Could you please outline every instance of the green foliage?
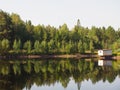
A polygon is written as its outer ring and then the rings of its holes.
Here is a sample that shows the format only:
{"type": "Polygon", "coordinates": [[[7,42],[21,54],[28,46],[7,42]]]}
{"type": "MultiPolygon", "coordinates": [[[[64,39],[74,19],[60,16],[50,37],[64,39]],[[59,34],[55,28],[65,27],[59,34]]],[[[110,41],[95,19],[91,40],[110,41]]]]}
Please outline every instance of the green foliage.
{"type": "Polygon", "coordinates": [[[40,47],[41,48],[41,52],[45,54],[46,53],[48,53],[48,46],[46,41],[42,41],[40,47]]]}
{"type": "Polygon", "coordinates": [[[56,48],[54,40],[50,40],[48,43],[49,52],[53,52],[54,53],[56,49],[56,48]]]}
{"type": "Polygon", "coordinates": [[[30,53],[31,53],[32,46],[31,41],[26,41],[24,44],[24,49],[27,50],[28,55],[30,53]]]}
{"type": "Polygon", "coordinates": [[[18,40],[18,42],[15,38],[13,45],[13,49],[17,54],[20,50],[21,46],[21,40],[18,40]]]}
{"type": "Polygon", "coordinates": [[[65,46],[66,53],[70,54],[72,51],[72,43],[70,42],[68,42],[65,46]]]}
{"type": "Polygon", "coordinates": [[[8,13],[1,10],[0,11],[0,54],[9,52],[9,50],[13,50],[16,54],[17,53],[20,51],[22,52],[22,51],[26,52],[26,54],[34,53],[39,54],[39,53],[44,54],[48,54],[59,53],[63,54],[65,53],[69,54],[74,53],[83,53],[88,50],[92,51],[93,53],[95,49],[112,49],[115,51],[119,50],[119,46],[120,47],[118,39],[120,38],[120,30],[114,30],[114,28],[110,26],[108,28],[102,27],[103,28],[99,27],[100,28],[93,26],[91,29],[83,27],[80,24],[80,20],[78,19],[76,24],[72,30],[70,30],[66,24],[61,25],[59,28],[56,28],[52,26],[48,25],[49,26],[40,25],[40,24],[35,26],[31,24],[33,23],[29,20],[25,22],[22,20],[20,16],[14,13],[13,12],[10,16],[8,13]],[[3,49],[3,53],[2,51],[3,49]]]}
{"type": "Polygon", "coordinates": [[[37,62],[35,62],[34,65],[34,69],[35,73],[39,73],[40,69],[40,64],[37,62]]]}
{"type": "Polygon", "coordinates": [[[40,51],[40,43],[37,39],[34,44],[34,49],[36,53],[39,53],[40,51]]]}
{"type": "Polygon", "coordinates": [[[67,42],[69,39],[69,30],[66,24],[64,24],[59,28],[59,32],[60,38],[59,36],[60,41],[63,40],[67,42]]]}
{"type": "Polygon", "coordinates": [[[112,48],[114,52],[120,52],[120,39],[117,40],[117,41],[112,44],[112,48]]]}
{"type": "Polygon", "coordinates": [[[1,43],[1,47],[2,51],[3,54],[8,52],[9,50],[9,46],[10,48],[9,44],[9,40],[7,39],[3,39],[1,43]]]}
{"type": "Polygon", "coordinates": [[[26,66],[24,66],[24,70],[28,73],[31,73],[32,68],[31,65],[31,61],[28,61],[26,66]]]}
{"type": "Polygon", "coordinates": [[[90,50],[92,54],[94,51],[94,45],[93,41],[90,41],[90,50]]]}
{"type": "Polygon", "coordinates": [[[1,69],[2,74],[4,75],[8,75],[9,73],[9,66],[3,66],[1,69]]]}
{"type": "Polygon", "coordinates": [[[13,65],[13,70],[15,75],[18,74],[20,75],[21,73],[20,63],[18,62],[13,65]]]}
{"type": "Polygon", "coordinates": [[[83,53],[85,52],[84,45],[80,40],[78,43],[78,52],[83,53]]]}
{"type": "Polygon", "coordinates": [[[11,18],[9,14],[1,10],[0,11],[0,38],[1,40],[6,38],[7,39],[11,41],[13,40],[13,24],[11,18]]]}

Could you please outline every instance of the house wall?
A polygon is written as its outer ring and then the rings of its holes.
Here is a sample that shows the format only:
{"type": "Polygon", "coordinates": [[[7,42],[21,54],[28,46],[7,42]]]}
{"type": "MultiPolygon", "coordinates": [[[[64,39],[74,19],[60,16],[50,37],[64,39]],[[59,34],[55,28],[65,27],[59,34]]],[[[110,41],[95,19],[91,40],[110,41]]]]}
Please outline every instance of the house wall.
{"type": "Polygon", "coordinates": [[[103,55],[107,55],[105,56],[109,55],[112,55],[112,51],[110,50],[105,50],[104,52],[103,50],[103,55]]]}
{"type": "Polygon", "coordinates": [[[103,56],[103,50],[98,50],[98,54],[99,56],[103,56]]]}
{"type": "Polygon", "coordinates": [[[98,50],[98,55],[101,56],[107,56],[112,55],[112,50],[98,50]]]}

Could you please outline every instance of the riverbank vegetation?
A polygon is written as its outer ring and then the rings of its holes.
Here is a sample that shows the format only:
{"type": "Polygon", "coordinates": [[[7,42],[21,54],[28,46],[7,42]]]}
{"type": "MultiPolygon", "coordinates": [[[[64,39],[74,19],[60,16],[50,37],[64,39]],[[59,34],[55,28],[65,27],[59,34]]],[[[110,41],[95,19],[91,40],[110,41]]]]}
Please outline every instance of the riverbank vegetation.
{"type": "Polygon", "coordinates": [[[1,55],[12,54],[66,54],[83,53],[88,50],[93,52],[94,50],[99,49],[111,49],[118,52],[119,50],[120,52],[120,29],[116,30],[111,26],[107,27],[109,28],[101,27],[97,27],[93,26],[90,28],[85,27],[81,26],[80,21],[78,18],[77,22],[73,28],[71,29],[68,28],[67,24],[60,25],[59,28],[54,27],[49,25],[47,26],[41,24],[34,26],[30,20],[24,21],[23,21],[19,15],[14,13],[10,14],[4,11],[0,10],[0,53],[1,55]]]}

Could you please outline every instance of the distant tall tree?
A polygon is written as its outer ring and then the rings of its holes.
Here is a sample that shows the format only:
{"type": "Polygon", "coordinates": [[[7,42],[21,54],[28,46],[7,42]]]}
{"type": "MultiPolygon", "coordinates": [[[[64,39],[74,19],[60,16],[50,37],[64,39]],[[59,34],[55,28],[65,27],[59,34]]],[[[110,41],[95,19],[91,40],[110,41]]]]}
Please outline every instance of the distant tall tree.
{"type": "Polygon", "coordinates": [[[18,40],[18,42],[15,38],[13,45],[13,48],[16,53],[18,53],[20,51],[21,45],[21,40],[18,40]]]}
{"type": "Polygon", "coordinates": [[[0,11],[0,38],[1,40],[4,39],[4,38],[9,40],[10,41],[10,45],[12,45],[14,35],[13,34],[13,24],[11,18],[9,14],[1,10],[0,11]]]}
{"type": "Polygon", "coordinates": [[[43,53],[48,53],[48,46],[46,41],[42,41],[40,46],[42,54],[43,53]]]}
{"type": "Polygon", "coordinates": [[[33,31],[33,26],[30,20],[26,21],[26,28],[28,32],[32,33],[33,31]]]}
{"type": "Polygon", "coordinates": [[[77,27],[79,27],[80,29],[81,25],[79,18],[77,21],[77,27]]]}
{"type": "Polygon", "coordinates": [[[40,52],[40,43],[37,39],[34,44],[34,49],[36,53],[40,52]]]}
{"type": "Polygon", "coordinates": [[[115,52],[116,51],[120,52],[120,39],[119,39],[112,44],[112,48],[115,52]]]}
{"type": "Polygon", "coordinates": [[[9,40],[7,39],[3,39],[1,43],[1,46],[3,53],[7,53],[9,50],[9,46],[10,48],[9,44],[9,40]]]}
{"type": "Polygon", "coordinates": [[[120,28],[116,31],[117,39],[119,39],[120,37],[120,28]]]}
{"type": "Polygon", "coordinates": [[[65,46],[65,52],[68,54],[72,53],[72,44],[70,40],[65,46]]]}
{"type": "Polygon", "coordinates": [[[18,48],[17,44],[17,40],[15,39],[13,44],[13,48],[16,52],[18,48]]]}
{"type": "Polygon", "coordinates": [[[13,28],[14,32],[14,39],[20,39],[22,43],[23,43],[28,40],[30,40],[30,38],[28,37],[30,37],[29,33],[26,28],[26,24],[25,23],[18,14],[12,13],[11,16],[14,29],[13,28]]]}
{"type": "Polygon", "coordinates": [[[31,53],[32,45],[31,41],[26,41],[24,44],[24,49],[28,50],[27,51],[27,53],[31,53]]]}
{"type": "Polygon", "coordinates": [[[60,41],[64,40],[64,41],[68,42],[69,38],[69,30],[67,26],[67,24],[62,24],[64,25],[60,26],[59,31],[60,38],[59,36],[60,41]]]}
{"type": "Polygon", "coordinates": [[[106,48],[110,48],[110,45],[115,41],[117,36],[114,29],[110,26],[109,26],[106,31],[107,41],[107,45],[108,47],[106,48]]]}
{"type": "Polygon", "coordinates": [[[92,54],[94,51],[94,44],[92,40],[90,42],[90,50],[92,54]]]}
{"type": "Polygon", "coordinates": [[[54,40],[50,40],[48,43],[48,47],[50,52],[54,52],[56,47],[55,44],[54,40]]]}
{"type": "Polygon", "coordinates": [[[42,25],[36,25],[38,26],[34,26],[33,32],[33,36],[35,40],[37,40],[42,41],[43,39],[43,34],[44,34],[42,25]]]}
{"type": "Polygon", "coordinates": [[[26,20],[25,27],[26,25],[27,36],[31,41],[35,41],[33,39],[33,31],[34,27],[29,19],[27,22],[26,20]]]}
{"type": "Polygon", "coordinates": [[[85,48],[83,47],[85,47],[83,43],[81,42],[83,41],[79,41],[78,46],[78,52],[83,53],[85,52],[85,48]]]}

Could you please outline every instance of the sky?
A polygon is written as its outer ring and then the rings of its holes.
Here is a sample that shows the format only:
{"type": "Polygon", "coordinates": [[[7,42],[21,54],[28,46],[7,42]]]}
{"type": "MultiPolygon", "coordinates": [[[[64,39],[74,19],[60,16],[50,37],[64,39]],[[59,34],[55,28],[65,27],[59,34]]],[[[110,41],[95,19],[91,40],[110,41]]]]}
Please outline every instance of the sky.
{"type": "Polygon", "coordinates": [[[80,19],[81,26],[92,28],[90,27],[94,26],[99,27],[103,27],[103,26],[107,28],[109,26],[111,26],[116,29],[120,28],[120,0],[1,0],[0,3],[0,9],[11,14],[12,13],[18,13],[16,14],[20,15],[21,19],[25,21],[27,20],[31,20],[32,24],[35,25],[41,24],[54,26],[57,27],[66,23],[71,30],[76,24],[78,19],[80,19]]]}

